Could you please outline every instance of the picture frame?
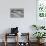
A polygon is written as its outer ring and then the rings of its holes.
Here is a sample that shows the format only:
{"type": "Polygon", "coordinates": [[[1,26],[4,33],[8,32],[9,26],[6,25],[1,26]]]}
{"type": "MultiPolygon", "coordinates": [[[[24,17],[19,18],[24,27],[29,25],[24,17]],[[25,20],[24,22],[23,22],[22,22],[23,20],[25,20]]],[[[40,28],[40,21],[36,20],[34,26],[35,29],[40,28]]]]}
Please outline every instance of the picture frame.
{"type": "Polygon", "coordinates": [[[10,17],[13,18],[24,18],[24,8],[11,8],[10,11],[10,17]]]}

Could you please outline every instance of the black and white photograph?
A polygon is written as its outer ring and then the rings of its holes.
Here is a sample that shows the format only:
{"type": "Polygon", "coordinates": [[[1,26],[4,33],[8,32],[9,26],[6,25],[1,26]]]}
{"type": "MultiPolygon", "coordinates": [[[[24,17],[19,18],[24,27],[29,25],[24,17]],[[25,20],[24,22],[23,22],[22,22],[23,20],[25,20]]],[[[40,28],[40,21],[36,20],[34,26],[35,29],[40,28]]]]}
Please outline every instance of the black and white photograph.
{"type": "Polygon", "coordinates": [[[13,18],[24,18],[24,8],[14,8],[10,9],[10,17],[13,18]]]}

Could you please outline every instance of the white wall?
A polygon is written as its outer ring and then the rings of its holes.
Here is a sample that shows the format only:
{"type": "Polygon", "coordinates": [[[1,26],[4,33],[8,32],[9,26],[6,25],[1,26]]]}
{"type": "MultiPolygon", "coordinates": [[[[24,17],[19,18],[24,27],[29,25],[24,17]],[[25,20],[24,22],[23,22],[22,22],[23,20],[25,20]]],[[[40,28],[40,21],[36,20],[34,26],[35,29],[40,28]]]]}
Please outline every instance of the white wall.
{"type": "MultiPolygon", "coordinates": [[[[6,31],[6,29],[13,27],[19,26],[17,27],[19,27],[19,31],[22,32],[30,32],[30,35],[32,31],[30,27],[32,24],[36,24],[36,0],[0,0],[0,34],[1,34],[6,31]],[[24,18],[10,18],[10,8],[24,8],[24,18]]],[[[8,31],[7,30],[7,32],[8,32],[8,31]]]]}

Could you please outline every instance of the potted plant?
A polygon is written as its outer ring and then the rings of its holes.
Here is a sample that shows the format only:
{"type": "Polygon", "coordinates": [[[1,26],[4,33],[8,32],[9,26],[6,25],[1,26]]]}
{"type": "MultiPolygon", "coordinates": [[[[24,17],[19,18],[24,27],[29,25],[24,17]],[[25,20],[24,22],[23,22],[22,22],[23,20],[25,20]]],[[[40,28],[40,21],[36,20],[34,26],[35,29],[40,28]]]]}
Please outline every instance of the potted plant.
{"type": "Polygon", "coordinates": [[[36,32],[33,34],[37,39],[38,43],[42,43],[39,41],[43,38],[46,38],[43,36],[46,36],[45,34],[46,34],[45,32],[36,32]]]}

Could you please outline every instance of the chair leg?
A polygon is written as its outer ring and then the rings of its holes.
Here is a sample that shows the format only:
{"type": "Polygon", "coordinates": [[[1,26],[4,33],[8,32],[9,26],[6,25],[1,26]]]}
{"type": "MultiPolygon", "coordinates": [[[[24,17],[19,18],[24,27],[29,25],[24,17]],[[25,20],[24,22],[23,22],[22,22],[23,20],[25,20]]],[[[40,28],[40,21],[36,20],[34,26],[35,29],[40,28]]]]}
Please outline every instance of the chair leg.
{"type": "Polygon", "coordinates": [[[18,33],[17,35],[17,46],[18,46],[18,33]]]}
{"type": "Polygon", "coordinates": [[[17,40],[16,43],[16,45],[14,46],[18,46],[18,33],[17,36],[15,40],[17,40]]]}
{"type": "Polygon", "coordinates": [[[7,42],[5,40],[5,46],[7,46],[7,42]]]}
{"type": "Polygon", "coordinates": [[[4,43],[5,41],[5,46],[7,46],[7,34],[5,34],[5,40],[4,43]]]}

